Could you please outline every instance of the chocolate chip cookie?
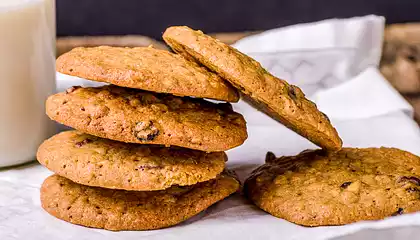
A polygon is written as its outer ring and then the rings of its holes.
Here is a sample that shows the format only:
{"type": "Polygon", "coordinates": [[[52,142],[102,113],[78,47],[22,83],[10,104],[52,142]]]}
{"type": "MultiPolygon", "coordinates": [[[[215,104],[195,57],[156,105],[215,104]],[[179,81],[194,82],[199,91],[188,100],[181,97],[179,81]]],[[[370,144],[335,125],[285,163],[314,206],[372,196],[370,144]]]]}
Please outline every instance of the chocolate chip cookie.
{"type": "Polygon", "coordinates": [[[301,225],[309,226],[341,225],[363,220],[376,220],[405,213],[420,211],[420,158],[410,153],[394,148],[368,148],[364,149],[352,148],[343,148],[340,152],[327,152],[320,150],[306,151],[296,156],[275,158],[274,154],[267,154],[266,163],[253,171],[250,177],[245,182],[245,194],[260,208],[275,216],[301,225]]]}
{"type": "Polygon", "coordinates": [[[337,132],[331,124],[327,116],[318,110],[316,105],[305,97],[304,93],[297,87],[289,84],[285,81],[275,77],[268,72],[256,61],[233,48],[211,37],[204,34],[200,31],[195,31],[185,26],[183,27],[171,27],[166,30],[163,36],[164,41],[175,51],[190,59],[194,59],[218,74],[223,78],[227,80],[242,93],[245,99],[261,110],[291,129],[321,147],[330,150],[341,150],[342,142],[337,132]]]}
{"type": "Polygon", "coordinates": [[[175,225],[188,219],[199,213],[215,203],[227,197],[238,190],[239,186],[239,182],[234,178],[226,174],[222,174],[216,179],[186,187],[172,187],[166,190],[156,191],[132,191],[116,190],[85,186],[73,182],[65,178],[55,175],[51,176],[45,180],[41,188],[41,203],[43,208],[52,215],[58,218],[71,223],[96,228],[100,228],[117,231],[122,230],[146,230],[163,228],[175,225]]]}
{"type": "Polygon", "coordinates": [[[47,115],[53,120],[86,133],[100,137],[124,142],[146,144],[160,144],[168,146],[172,145],[210,152],[224,151],[242,144],[247,137],[246,123],[242,115],[234,112],[229,103],[215,104],[204,100],[185,97],[183,98],[167,94],[160,94],[133,89],[123,88],[111,85],[95,88],[87,88],[73,87],[64,92],[53,95],[48,98],[46,104],[47,115]]]}
{"type": "Polygon", "coordinates": [[[37,158],[40,163],[52,171],[75,182],[85,185],[116,189],[144,191],[157,190],[162,190],[175,185],[185,186],[207,181],[214,178],[223,171],[227,157],[224,152],[205,153],[207,152],[175,147],[169,148],[156,145],[129,144],[101,138],[75,131],[68,131],[60,133],[45,141],[38,149],[37,158]]]}
{"type": "Polygon", "coordinates": [[[56,67],[58,72],[91,80],[110,83],[124,87],[134,88],[163,93],[168,93],[179,96],[192,96],[202,98],[208,98],[232,102],[238,102],[239,96],[235,88],[215,74],[200,66],[197,63],[187,60],[181,56],[164,50],[155,49],[151,47],[124,48],[120,47],[99,46],[101,47],[83,48],[76,48],[69,52],[64,54],[57,59],[56,67]]]}

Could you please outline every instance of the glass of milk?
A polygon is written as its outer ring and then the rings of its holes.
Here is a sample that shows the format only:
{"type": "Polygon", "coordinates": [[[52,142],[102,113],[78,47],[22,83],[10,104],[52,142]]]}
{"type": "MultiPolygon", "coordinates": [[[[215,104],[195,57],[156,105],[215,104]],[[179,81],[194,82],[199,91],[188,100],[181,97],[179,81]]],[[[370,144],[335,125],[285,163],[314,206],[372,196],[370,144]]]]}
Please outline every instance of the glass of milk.
{"type": "Polygon", "coordinates": [[[54,133],[55,129],[53,122],[46,117],[44,107],[46,98],[55,91],[55,0],[0,0],[0,167],[15,165],[35,160],[37,148],[43,141],[54,133]]]}

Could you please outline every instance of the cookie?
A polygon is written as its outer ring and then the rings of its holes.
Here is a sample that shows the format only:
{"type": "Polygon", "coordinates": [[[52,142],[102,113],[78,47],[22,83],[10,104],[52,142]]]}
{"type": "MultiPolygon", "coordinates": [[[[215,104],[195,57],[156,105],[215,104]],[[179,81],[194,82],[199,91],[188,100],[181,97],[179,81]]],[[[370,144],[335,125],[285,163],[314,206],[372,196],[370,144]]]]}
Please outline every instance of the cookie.
{"type": "Polygon", "coordinates": [[[162,190],[177,185],[183,186],[190,185],[209,180],[214,178],[223,171],[227,157],[224,152],[207,153],[202,151],[174,147],[168,148],[157,145],[145,145],[124,143],[92,136],[76,131],[67,131],[56,135],[44,142],[38,149],[37,158],[40,163],[52,171],[75,182],[85,185],[116,189],[133,190],[139,191],[162,190]]]}
{"type": "Polygon", "coordinates": [[[208,98],[232,102],[238,102],[239,96],[235,88],[215,74],[200,66],[197,63],[186,60],[182,56],[163,50],[155,49],[151,47],[124,48],[120,47],[99,46],[101,47],[83,48],[76,48],[69,52],[64,54],[57,59],[56,66],[57,71],[65,74],[101,82],[105,82],[124,87],[134,88],[156,92],[164,93],[168,93],[179,96],[192,96],[202,98],[208,98]]]}
{"type": "Polygon", "coordinates": [[[224,151],[242,144],[247,137],[246,123],[242,115],[234,112],[229,103],[215,104],[199,99],[177,97],[167,94],[158,94],[139,90],[117,87],[112,85],[95,88],[87,88],[73,87],[64,92],[53,95],[48,98],[46,104],[47,115],[53,120],[86,133],[100,137],[125,142],[145,144],[160,144],[168,146],[172,145],[210,152],[224,151]]]}
{"type": "Polygon", "coordinates": [[[185,26],[183,27],[170,27],[164,33],[163,38],[170,47],[175,51],[183,55],[187,58],[196,60],[218,74],[229,82],[240,91],[247,100],[259,109],[317,145],[323,148],[331,150],[341,150],[342,142],[337,132],[331,124],[327,116],[318,110],[316,105],[305,97],[304,93],[297,87],[289,84],[285,81],[275,77],[268,72],[256,61],[233,48],[211,37],[204,34],[200,31],[195,31],[185,26]]]}
{"type": "Polygon", "coordinates": [[[250,177],[245,182],[245,193],[258,207],[275,216],[301,225],[309,226],[341,225],[363,220],[376,220],[405,213],[420,211],[420,158],[410,153],[394,148],[368,148],[364,149],[352,148],[343,148],[340,152],[327,152],[320,150],[306,151],[296,156],[275,158],[274,154],[267,154],[266,163],[253,171],[250,177]]]}
{"type": "Polygon", "coordinates": [[[95,228],[99,228],[117,231],[122,230],[147,230],[163,228],[175,225],[190,218],[237,191],[239,187],[239,183],[236,179],[225,174],[223,174],[216,179],[186,187],[172,187],[166,190],[156,191],[134,191],[116,190],[85,186],[73,182],[67,179],[57,175],[51,176],[45,180],[41,188],[41,205],[48,213],[58,218],[71,223],[95,228]]]}

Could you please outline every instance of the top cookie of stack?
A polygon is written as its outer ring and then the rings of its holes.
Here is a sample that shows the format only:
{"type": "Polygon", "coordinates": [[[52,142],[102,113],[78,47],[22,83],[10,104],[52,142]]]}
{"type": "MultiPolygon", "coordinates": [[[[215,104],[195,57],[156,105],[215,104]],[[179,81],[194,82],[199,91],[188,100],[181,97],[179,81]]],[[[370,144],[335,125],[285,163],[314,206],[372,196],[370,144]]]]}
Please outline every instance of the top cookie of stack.
{"type": "Polygon", "coordinates": [[[199,98],[207,98],[230,102],[236,102],[240,99],[237,91],[227,82],[193,61],[189,61],[181,56],[164,50],[159,50],[152,47],[145,47],[127,48],[117,47],[101,46],[90,48],[76,48],[58,58],[56,67],[58,72],[95,81],[110,83],[118,86],[139,89],[161,93],[168,93],[177,96],[191,96],[199,98]]]}

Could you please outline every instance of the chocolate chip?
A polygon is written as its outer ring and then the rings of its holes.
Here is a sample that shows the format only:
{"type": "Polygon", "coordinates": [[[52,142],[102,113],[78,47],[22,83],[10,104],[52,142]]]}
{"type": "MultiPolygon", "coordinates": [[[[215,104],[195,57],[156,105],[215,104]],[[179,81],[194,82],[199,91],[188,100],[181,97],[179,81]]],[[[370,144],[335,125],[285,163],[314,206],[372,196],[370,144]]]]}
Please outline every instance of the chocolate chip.
{"type": "Polygon", "coordinates": [[[71,93],[80,88],[82,87],[80,86],[72,86],[72,87],[67,89],[66,91],[66,95],[67,94],[71,93]]]}
{"type": "Polygon", "coordinates": [[[350,185],[353,183],[351,182],[344,182],[340,187],[340,188],[345,189],[350,185]]]}
{"type": "Polygon", "coordinates": [[[409,181],[419,186],[420,186],[420,179],[416,177],[409,177],[409,181]]]}
{"type": "Polygon", "coordinates": [[[154,125],[152,121],[148,121],[144,122],[138,122],[134,128],[134,129],[133,133],[136,138],[141,141],[150,141],[155,139],[155,137],[159,135],[159,131],[154,125]]]}
{"type": "Polygon", "coordinates": [[[93,142],[92,141],[92,140],[87,138],[87,139],[82,140],[84,141],[78,142],[74,145],[79,148],[86,144],[93,142]]]}
{"type": "Polygon", "coordinates": [[[163,167],[159,166],[143,165],[142,165],[138,167],[137,170],[142,170],[140,171],[155,169],[160,169],[163,167]]]}
{"type": "Polygon", "coordinates": [[[395,216],[403,214],[404,210],[403,208],[398,208],[398,210],[394,213],[390,216],[395,216]]]}
{"type": "Polygon", "coordinates": [[[267,162],[271,162],[276,159],[276,157],[274,153],[272,152],[267,152],[266,155],[265,161],[267,162]]]}
{"type": "Polygon", "coordinates": [[[419,189],[412,187],[410,187],[405,190],[410,193],[417,192],[419,191],[419,189]]]}
{"type": "Polygon", "coordinates": [[[288,87],[288,94],[292,100],[296,101],[297,100],[297,96],[295,91],[294,86],[290,85],[288,87]]]}
{"type": "Polygon", "coordinates": [[[400,183],[402,182],[406,182],[407,181],[412,183],[418,186],[420,186],[420,179],[416,177],[410,176],[412,177],[401,176],[403,177],[401,177],[396,181],[400,183]]]}

